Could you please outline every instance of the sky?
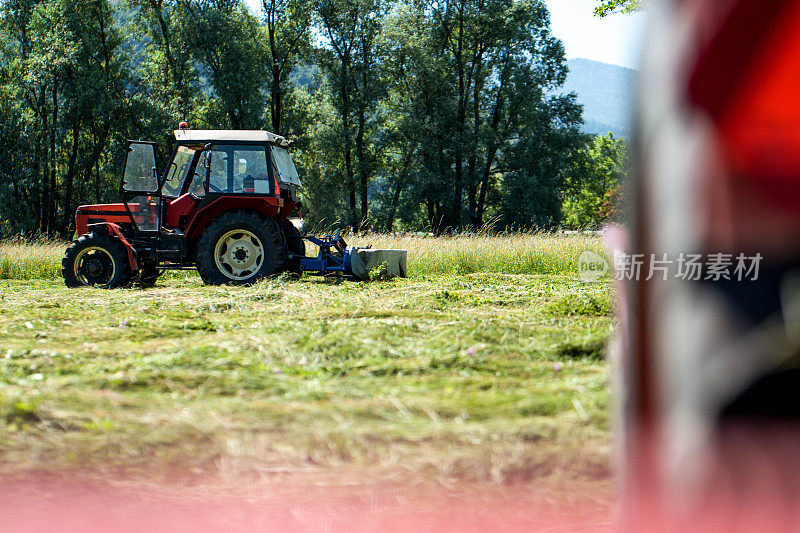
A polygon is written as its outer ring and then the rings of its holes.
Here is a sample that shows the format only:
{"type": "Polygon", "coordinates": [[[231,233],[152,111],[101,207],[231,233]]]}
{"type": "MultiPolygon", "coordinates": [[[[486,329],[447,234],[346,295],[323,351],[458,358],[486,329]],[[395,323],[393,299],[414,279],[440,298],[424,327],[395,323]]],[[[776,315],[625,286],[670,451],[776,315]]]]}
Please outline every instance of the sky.
{"type": "Polygon", "coordinates": [[[621,14],[611,15],[601,19],[593,15],[593,10],[599,0],[546,0],[551,16],[551,32],[565,44],[567,59],[582,58],[638,69],[641,58],[641,49],[646,17],[643,13],[625,15],[621,14]]]}
{"type": "MultiPolygon", "coordinates": [[[[551,32],[565,43],[567,59],[582,58],[633,68],[638,68],[641,56],[641,42],[644,32],[645,18],[644,14],[622,15],[612,15],[602,19],[593,16],[593,10],[599,0],[545,0],[551,13],[551,32]]],[[[245,0],[255,13],[261,13],[261,0],[245,0]]]]}

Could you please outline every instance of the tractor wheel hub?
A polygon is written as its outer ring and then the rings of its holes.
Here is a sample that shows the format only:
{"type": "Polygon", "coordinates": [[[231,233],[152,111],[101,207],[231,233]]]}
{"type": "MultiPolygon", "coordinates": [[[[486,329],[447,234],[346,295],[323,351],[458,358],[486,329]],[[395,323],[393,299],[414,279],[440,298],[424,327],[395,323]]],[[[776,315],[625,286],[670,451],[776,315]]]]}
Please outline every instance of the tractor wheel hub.
{"type": "Polygon", "coordinates": [[[219,239],[215,247],[215,261],[220,271],[232,280],[239,280],[246,279],[259,271],[264,263],[264,247],[260,239],[255,233],[243,229],[229,231],[219,239]]]}
{"type": "Polygon", "coordinates": [[[92,276],[97,276],[103,272],[103,268],[99,261],[94,259],[88,261],[87,267],[88,273],[92,276]]]}

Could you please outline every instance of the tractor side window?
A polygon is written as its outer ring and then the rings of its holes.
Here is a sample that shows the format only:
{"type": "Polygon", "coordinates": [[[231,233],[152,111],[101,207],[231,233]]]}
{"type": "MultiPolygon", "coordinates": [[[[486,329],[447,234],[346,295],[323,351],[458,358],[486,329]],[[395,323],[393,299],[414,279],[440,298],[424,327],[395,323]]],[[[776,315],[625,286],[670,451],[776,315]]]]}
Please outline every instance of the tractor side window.
{"type": "Polygon", "coordinates": [[[209,177],[209,191],[213,193],[216,192],[229,192],[228,175],[229,153],[225,151],[215,149],[211,153],[211,165],[209,177]]]}
{"type": "Polygon", "coordinates": [[[190,185],[188,192],[197,197],[201,197],[205,196],[206,192],[205,187],[205,168],[201,164],[202,160],[201,158],[201,163],[198,163],[195,169],[195,172],[190,185]]]}
{"type": "Polygon", "coordinates": [[[123,184],[123,188],[128,191],[147,192],[158,192],[158,180],[156,176],[155,149],[151,143],[133,142],[129,145],[126,163],[123,184]]]}
{"type": "Polygon", "coordinates": [[[184,146],[179,146],[176,152],[174,159],[169,169],[167,177],[163,187],[163,195],[167,197],[175,198],[179,196],[186,176],[190,167],[196,151],[184,146]]]}
{"type": "Polygon", "coordinates": [[[264,147],[238,147],[233,152],[233,159],[235,163],[234,170],[234,192],[239,192],[261,194],[269,194],[271,189],[267,166],[266,151],[264,147]]]}
{"type": "Polygon", "coordinates": [[[271,189],[267,164],[266,148],[262,146],[242,145],[219,145],[214,147],[211,153],[211,162],[209,180],[209,193],[218,193],[271,194],[271,189]]]}

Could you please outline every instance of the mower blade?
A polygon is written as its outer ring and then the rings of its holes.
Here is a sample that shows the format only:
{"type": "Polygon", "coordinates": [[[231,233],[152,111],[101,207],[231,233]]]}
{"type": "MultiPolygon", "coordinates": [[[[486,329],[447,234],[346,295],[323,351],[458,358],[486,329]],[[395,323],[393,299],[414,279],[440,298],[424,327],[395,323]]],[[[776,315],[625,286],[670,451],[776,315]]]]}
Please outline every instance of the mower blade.
{"type": "Polygon", "coordinates": [[[406,278],[406,270],[407,250],[393,249],[358,249],[358,255],[363,263],[366,274],[371,272],[385,263],[388,276],[406,278]]]}

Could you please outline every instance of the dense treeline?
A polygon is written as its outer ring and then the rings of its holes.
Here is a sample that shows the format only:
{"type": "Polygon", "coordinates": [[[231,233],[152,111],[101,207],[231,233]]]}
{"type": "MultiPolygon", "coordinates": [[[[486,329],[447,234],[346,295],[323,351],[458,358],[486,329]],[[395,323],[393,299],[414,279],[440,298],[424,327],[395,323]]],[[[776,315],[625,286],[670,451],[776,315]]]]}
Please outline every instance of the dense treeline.
{"type": "Polygon", "coordinates": [[[542,0],[263,0],[263,12],[256,16],[239,0],[1,0],[0,19],[0,218],[3,234],[23,232],[71,236],[76,205],[116,200],[126,138],[158,141],[162,166],[172,146],[172,130],[184,119],[194,128],[268,129],[297,140],[295,158],[304,181],[304,214],[309,221],[383,230],[429,227],[436,231],[482,225],[491,220],[502,226],[551,227],[560,223],[568,175],[588,141],[578,130],[582,112],[574,97],[558,93],[566,75],[563,45],[549,33],[549,16],[542,0]]]}

